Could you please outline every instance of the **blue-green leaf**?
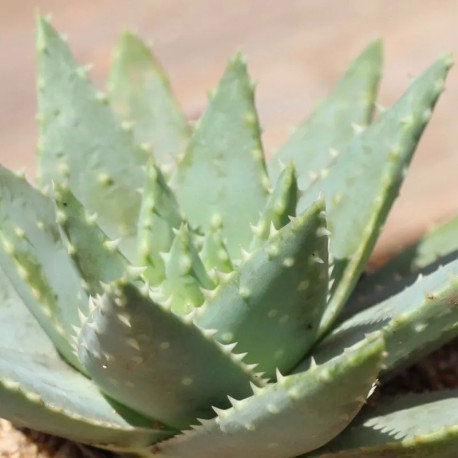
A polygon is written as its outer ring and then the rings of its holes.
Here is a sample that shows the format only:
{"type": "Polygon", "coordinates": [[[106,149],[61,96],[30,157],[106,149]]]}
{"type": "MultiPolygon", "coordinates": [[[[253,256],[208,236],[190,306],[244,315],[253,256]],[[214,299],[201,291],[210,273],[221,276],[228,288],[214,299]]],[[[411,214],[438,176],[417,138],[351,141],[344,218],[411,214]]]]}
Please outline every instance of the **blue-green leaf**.
{"type": "Polygon", "coordinates": [[[231,256],[239,257],[241,247],[247,248],[251,239],[250,223],[256,223],[265,204],[268,192],[269,182],[266,174],[257,115],[255,111],[253,89],[247,73],[243,58],[238,54],[230,60],[220,83],[205,112],[199,121],[184,157],[180,163],[174,179],[179,203],[188,217],[190,223],[206,229],[213,224],[222,226],[222,232],[231,256]]]}

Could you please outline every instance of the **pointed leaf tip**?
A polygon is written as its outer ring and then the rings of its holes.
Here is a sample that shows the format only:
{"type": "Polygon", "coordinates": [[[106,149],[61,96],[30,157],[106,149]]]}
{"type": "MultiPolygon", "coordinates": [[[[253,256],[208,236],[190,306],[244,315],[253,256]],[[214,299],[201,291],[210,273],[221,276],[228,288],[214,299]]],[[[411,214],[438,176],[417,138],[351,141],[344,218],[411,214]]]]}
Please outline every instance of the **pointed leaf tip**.
{"type": "Polygon", "coordinates": [[[107,85],[114,110],[122,121],[133,121],[132,132],[136,141],[148,155],[153,155],[158,164],[164,167],[172,167],[175,159],[181,155],[185,149],[189,139],[189,128],[179,106],[173,96],[170,85],[164,72],[147,44],[130,31],[125,31],[120,36],[114,51],[110,73],[107,85]],[[149,152],[148,144],[153,146],[149,152]]]}
{"type": "Polygon", "coordinates": [[[254,104],[252,88],[241,54],[237,54],[229,62],[215,93],[195,130],[185,154],[179,165],[173,180],[176,188],[178,201],[192,224],[206,229],[212,226],[212,216],[216,213],[220,216],[223,239],[227,239],[227,248],[232,256],[237,257],[241,247],[247,247],[251,238],[249,224],[255,222],[265,204],[268,192],[269,180],[266,174],[258,121],[254,104]]]}

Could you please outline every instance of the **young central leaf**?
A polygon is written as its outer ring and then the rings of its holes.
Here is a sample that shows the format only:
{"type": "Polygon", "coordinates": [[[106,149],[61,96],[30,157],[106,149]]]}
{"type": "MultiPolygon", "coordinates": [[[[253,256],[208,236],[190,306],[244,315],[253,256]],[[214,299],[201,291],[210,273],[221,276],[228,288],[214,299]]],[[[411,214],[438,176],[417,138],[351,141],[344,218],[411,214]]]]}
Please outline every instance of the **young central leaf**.
{"type": "Polygon", "coordinates": [[[139,262],[147,267],[145,274],[145,278],[153,285],[157,285],[163,281],[165,277],[165,267],[161,254],[166,253],[170,250],[174,237],[173,233],[173,229],[178,229],[182,222],[182,218],[175,197],[166,182],[160,170],[152,163],[148,163],[146,170],[146,180],[138,223],[138,228],[137,247],[139,262]]]}
{"type": "Polygon", "coordinates": [[[241,55],[237,54],[228,64],[224,75],[206,111],[199,122],[183,159],[180,163],[174,179],[178,200],[192,224],[199,225],[206,229],[212,224],[222,224],[223,237],[227,239],[227,245],[231,256],[238,257],[241,247],[247,247],[251,238],[250,223],[255,223],[259,217],[259,213],[265,206],[268,184],[260,138],[260,130],[254,106],[254,98],[252,85],[247,74],[245,64],[241,55]]]}
{"type": "Polygon", "coordinates": [[[204,301],[204,296],[200,288],[212,290],[215,286],[208,275],[196,249],[193,244],[188,228],[184,225],[177,231],[169,253],[163,253],[166,277],[160,288],[165,296],[171,299],[172,309],[175,313],[190,313],[194,307],[200,306],[204,301]]]}
{"type": "Polygon", "coordinates": [[[328,279],[327,249],[328,243],[323,201],[319,201],[306,212],[272,236],[242,264],[238,270],[228,275],[229,279],[212,292],[213,300],[209,300],[197,313],[196,323],[203,328],[218,330],[215,338],[226,344],[237,343],[236,350],[240,352],[247,352],[246,362],[259,365],[258,370],[265,371],[267,376],[272,376],[277,368],[283,371],[289,371],[298,362],[314,341],[326,302],[328,279]]]}
{"type": "Polygon", "coordinates": [[[281,173],[275,184],[271,194],[268,199],[265,207],[262,213],[260,221],[253,227],[254,236],[251,242],[251,249],[259,247],[269,236],[270,232],[278,230],[289,223],[290,217],[296,216],[296,210],[298,195],[297,183],[293,164],[291,162],[281,173]]]}

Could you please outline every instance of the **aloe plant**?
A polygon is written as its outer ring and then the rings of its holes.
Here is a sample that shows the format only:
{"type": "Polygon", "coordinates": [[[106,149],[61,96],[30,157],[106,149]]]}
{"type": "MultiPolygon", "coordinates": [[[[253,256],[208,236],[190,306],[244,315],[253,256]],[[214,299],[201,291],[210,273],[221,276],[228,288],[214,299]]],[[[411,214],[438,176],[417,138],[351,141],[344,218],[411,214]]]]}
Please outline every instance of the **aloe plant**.
{"type": "Polygon", "coordinates": [[[379,379],[384,380],[458,334],[456,219],[396,258],[388,267],[357,283],[442,88],[450,63],[450,56],[441,57],[413,82],[399,101],[382,113],[373,114],[381,63],[381,42],[371,43],[349,68],[341,81],[266,166],[251,82],[242,55],[233,56],[201,119],[191,128],[180,112],[162,70],[142,41],[130,34],[122,35],[116,48],[106,96],[91,85],[86,70],[75,62],[66,44],[45,18],[37,17],[39,131],[37,188],[14,172],[0,168],[0,281],[3,298],[0,308],[0,415],[18,424],[116,452],[147,457],[247,457],[342,456],[452,457],[458,454],[457,392],[384,400],[378,409],[363,408],[379,379]],[[431,270],[437,254],[449,263],[431,270]]]}

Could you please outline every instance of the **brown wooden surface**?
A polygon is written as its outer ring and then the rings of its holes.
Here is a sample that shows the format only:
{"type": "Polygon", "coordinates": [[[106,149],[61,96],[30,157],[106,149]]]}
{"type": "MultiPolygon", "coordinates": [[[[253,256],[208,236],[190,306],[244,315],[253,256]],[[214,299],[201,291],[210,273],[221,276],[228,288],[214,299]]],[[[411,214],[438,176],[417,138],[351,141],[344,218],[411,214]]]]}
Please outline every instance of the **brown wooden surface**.
{"type": "MultiPolygon", "coordinates": [[[[52,0],[0,0],[0,161],[9,168],[27,167],[28,175],[33,176],[35,133],[34,119],[35,103],[33,20],[35,10],[53,14],[53,22],[59,30],[68,34],[71,46],[80,61],[94,63],[92,78],[102,88],[109,63],[111,46],[119,30],[127,27],[139,32],[147,40],[154,41],[155,51],[171,76],[173,86],[186,114],[193,119],[201,112],[206,102],[205,91],[215,85],[224,67],[226,58],[239,48],[248,55],[250,73],[258,80],[257,101],[263,127],[266,150],[271,151],[286,138],[289,126],[296,124],[310,111],[316,101],[326,94],[342,73],[348,62],[375,36],[385,40],[385,74],[379,99],[384,106],[394,101],[408,85],[408,76],[419,72],[441,53],[458,49],[458,2],[454,0],[312,0],[302,1],[282,0],[82,0],[74,1],[52,0]]],[[[382,255],[422,232],[427,226],[458,212],[458,149],[455,144],[458,134],[458,69],[453,69],[446,91],[425,134],[409,175],[387,225],[377,252],[382,255]]]]}

